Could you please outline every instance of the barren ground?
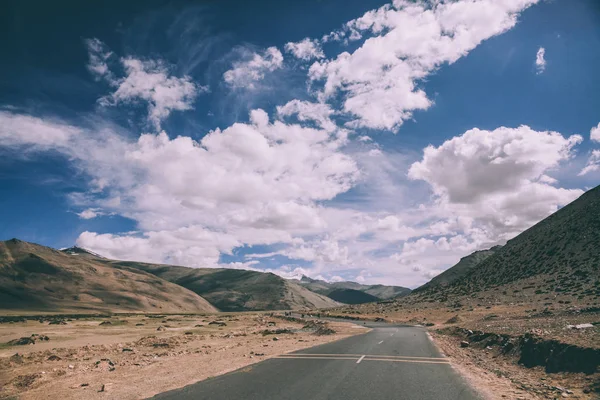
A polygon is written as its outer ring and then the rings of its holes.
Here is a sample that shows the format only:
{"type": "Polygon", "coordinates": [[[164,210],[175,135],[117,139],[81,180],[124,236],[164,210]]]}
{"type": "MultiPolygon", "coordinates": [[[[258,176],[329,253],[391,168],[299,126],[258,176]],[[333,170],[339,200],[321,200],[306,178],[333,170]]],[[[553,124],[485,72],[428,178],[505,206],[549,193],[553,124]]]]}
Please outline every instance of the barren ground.
{"type": "Polygon", "coordinates": [[[0,324],[0,398],[39,399],[137,399],[144,398],[244,367],[276,355],[324,343],[365,332],[364,328],[349,323],[331,322],[327,324],[337,332],[330,335],[316,335],[314,329],[306,328],[301,324],[257,313],[253,314],[192,316],[116,316],[109,318],[90,318],[67,320],[65,325],[50,325],[46,322],[32,321],[0,324]],[[35,344],[11,346],[4,344],[11,340],[33,335],[48,335],[49,341],[37,340],[35,344]],[[261,334],[265,330],[274,331],[278,329],[287,329],[293,333],[279,333],[261,334]],[[111,324],[99,325],[106,320],[111,324]],[[214,323],[223,322],[224,326],[214,323]]]}

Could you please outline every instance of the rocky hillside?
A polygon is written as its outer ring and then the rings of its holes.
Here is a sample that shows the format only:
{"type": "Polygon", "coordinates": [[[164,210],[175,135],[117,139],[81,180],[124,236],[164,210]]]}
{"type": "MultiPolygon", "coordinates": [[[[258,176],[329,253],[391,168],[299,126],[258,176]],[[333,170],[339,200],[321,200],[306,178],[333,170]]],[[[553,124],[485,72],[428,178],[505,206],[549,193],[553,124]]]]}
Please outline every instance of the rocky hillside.
{"type": "Polygon", "coordinates": [[[205,298],[212,304],[222,311],[280,310],[284,310],[308,308],[324,308],[335,307],[340,304],[326,296],[321,295],[271,273],[232,269],[193,268],[133,262],[111,261],[111,265],[130,268],[136,268],[153,274],[159,277],[191,290],[205,298]]]}
{"type": "Polygon", "coordinates": [[[509,241],[506,245],[484,260],[463,277],[444,287],[436,286],[429,287],[417,293],[419,297],[439,301],[443,301],[457,295],[463,295],[473,297],[482,292],[500,299],[502,296],[530,300],[536,298],[566,302],[581,302],[596,303],[600,298],[600,186],[587,192],[573,202],[509,241]]]}
{"type": "Polygon", "coordinates": [[[349,304],[358,304],[390,299],[407,295],[412,291],[408,288],[397,286],[375,285],[365,285],[355,282],[346,281],[340,282],[328,282],[321,280],[312,279],[304,275],[300,280],[294,280],[292,281],[312,291],[329,297],[337,301],[349,304]],[[341,300],[343,297],[346,301],[341,300]]]}
{"type": "Polygon", "coordinates": [[[425,284],[414,290],[415,293],[438,286],[444,287],[457,280],[467,275],[472,269],[492,255],[502,247],[500,246],[495,246],[486,250],[477,251],[469,255],[464,257],[455,265],[435,277],[425,284]]]}
{"type": "Polygon", "coordinates": [[[93,312],[97,311],[126,312],[213,312],[217,309],[196,293],[140,270],[126,267],[107,265],[106,260],[97,257],[91,253],[65,252],[15,239],[0,242],[0,310],[9,311],[56,312],[93,312]]]}

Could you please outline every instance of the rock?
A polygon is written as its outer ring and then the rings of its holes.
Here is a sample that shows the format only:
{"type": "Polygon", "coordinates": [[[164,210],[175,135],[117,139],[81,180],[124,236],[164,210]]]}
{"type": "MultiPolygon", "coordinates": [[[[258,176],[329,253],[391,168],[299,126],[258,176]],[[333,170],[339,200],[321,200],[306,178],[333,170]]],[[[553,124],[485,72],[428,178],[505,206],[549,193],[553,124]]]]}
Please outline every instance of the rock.
{"type": "Polygon", "coordinates": [[[84,383],[80,384],[80,387],[88,387],[89,385],[89,383],[84,383]]]}
{"type": "Polygon", "coordinates": [[[99,391],[97,392],[106,392],[110,391],[111,386],[112,388],[112,383],[105,383],[107,384],[102,384],[99,391]]]}
{"type": "Polygon", "coordinates": [[[157,329],[157,331],[165,331],[166,330],[163,326],[159,326],[157,329]]]}
{"type": "Polygon", "coordinates": [[[567,328],[571,329],[575,329],[579,330],[583,329],[592,328],[594,327],[594,325],[590,323],[583,323],[585,324],[571,325],[567,325],[567,328]]]}
{"type": "Polygon", "coordinates": [[[74,365],[71,364],[69,365],[68,366],[69,369],[74,369],[74,365]]]}
{"type": "Polygon", "coordinates": [[[226,326],[227,324],[225,322],[221,321],[213,321],[208,324],[209,325],[226,326]]]}
{"type": "Polygon", "coordinates": [[[460,347],[463,348],[469,347],[470,343],[469,345],[469,342],[465,341],[461,341],[460,343],[460,347]]]}
{"type": "Polygon", "coordinates": [[[133,349],[129,348],[124,348],[123,347],[122,352],[133,352],[133,349]]]}
{"type": "Polygon", "coordinates": [[[22,338],[12,340],[8,342],[8,345],[30,345],[35,344],[35,338],[33,337],[20,337],[22,338]]]}
{"type": "Polygon", "coordinates": [[[144,326],[144,324],[142,323],[138,323],[134,326],[144,326]]]}
{"type": "Polygon", "coordinates": [[[61,359],[62,358],[56,355],[50,355],[47,359],[47,361],[60,361],[61,359]]]}
{"type": "Polygon", "coordinates": [[[110,325],[112,325],[112,322],[110,321],[104,321],[100,323],[99,326],[110,325]]]}
{"type": "Polygon", "coordinates": [[[197,324],[197,325],[194,326],[196,327],[201,327],[205,326],[201,324],[197,324]]]}
{"type": "Polygon", "coordinates": [[[277,341],[280,339],[277,337],[273,337],[272,341],[273,339],[273,341],[277,341]]]}

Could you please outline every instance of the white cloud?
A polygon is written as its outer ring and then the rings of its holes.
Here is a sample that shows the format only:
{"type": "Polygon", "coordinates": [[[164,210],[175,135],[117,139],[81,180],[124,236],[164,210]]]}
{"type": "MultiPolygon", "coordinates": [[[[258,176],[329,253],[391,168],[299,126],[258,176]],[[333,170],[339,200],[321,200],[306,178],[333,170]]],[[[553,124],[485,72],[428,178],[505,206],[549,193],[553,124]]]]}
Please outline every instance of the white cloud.
{"type": "Polygon", "coordinates": [[[593,150],[589,158],[585,167],[580,171],[578,175],[581,176],[588,174],[588,173],[600,170],[600,150],[593,150]]]}
{"type": "Polygon", "coordinates": [[[0,133],[1,145],[6,146],[29,146],[35,150],[45,150],[57,147],[63,147],[68,146],[69,141],[73,138],[81,135],[81,129],[66,124],[58,119],[46,118],[42,118],[0,110],[0,133]]]}
{"type": "Polygon", "coordinates": [[[102,215],[103,214],[96,209],[94,209],[89,208],[77,214],[81,219],[91,219],[95,218],[100,215],[102,215]]]}
{"type": "Polygon", "coordinates": [[[305,101],[302,101],[295,99],[282,106],[277,106],[277,112],[280,117],[287,117],[292,115],[296,115],[299,121],[305,122],[306,121],[313,121],[320,127],[328,131],[336,130],[337,126],[331,119],[331,117],[334,113],[330,106],[324,103],[313,103],[305,101]]]}
{"type": "Polygon", "coordinates": [[[590,130],[590,140],[598,142],[600,142],[600,123],[598,123],[598,125],[594,127],[590,130]]]}
{"type": "Polygon", "coordinates": [[[191,109],[194,100],[198,93],[208,89],[195,85],[188,76],[179,78],[170,76],[168,70],[162,63],[150,60],[144,61],[132,58],[126,58],[121,60],[126,72],[126,77],[113,83],[117,88],[111,95],[104,97],[99,101],[103,105],[115,105],[119,103],[127,103],[142,100],[148,102],[148,118],[157,130],[160,129],[161,122],[168,117],[173,110],[182,111],[191,109]]]}
{"type": "Polygon", "coordinates": [[[439,147],[430,146],[424,149],[423,159],[413,164],[407,173],[411,179],[423,180],[430,184],[437,201],[435,206],[441,214],[456,215],[469,218],[471,226],[482,225],[491,240],[504,239],[523,230],[579,196],[583,191],[552,187],[553,180],[545,174],[573,156],[573,146],[583,141],[579,134],[566,138],[556,132],[535,131],[525,125],[517,128],[499,128],[491,132],[475,128],[445,142],[439,147]]]}
{"type": "Polygon", "coordinates": [[[140,101],[148,102],[148,119],[156,129],[160,130],[161,122],[169,116],[172,111],[183,111],[191,109],[197,95],[208,90],[207,87],[196,85],[189,76],[177,77],[171,76],[168,65],[164,62],[153,60],[142,60],[131,57],[124,57],[119,60],[125,72],[125,76],[121,78],[116,78],[109,68],[107,61],[111,54],[103,43],[97,39],[90,39],[86,41],[88,47],[90,62],[87,68],[99,79],[104,79],[115,88],[114,92],[99,99],[99,103],[104,106],[113,106],[124,103],[134,103],[140,101]]]}
{"type": "Polygon", "coordinates": [[[424,110],[431,106],[432,102],[417,84],[443,63],[452,63],[464,56],[483,41],[506,31],[516,24],[518,13],[538,0],[507,0],[503,1],[489,0],[428,3],[397,0],[393,6],[387,5],[367,13],[360,18],[347,23],[342,33],[354,39],[367,35],[368,39],[353,53],[344,52],[332,60],[314,63],[309,70],[309,76],[312,81],[325,81],[321,97],[327,100],[340,91],[344,96],[343,110],[357,118],[350,125],[356,127],[397,130],[404,120],[411,119],[413,110],[424,110]]]}
{"type": "Polygon", "coordinates": [[[541,47],[537,50],[535,63],[536,69],[536,74],[540,74],[544,72],[546,67],[545,52],[545,48],[541,47]]]}
{"type": "Polygon", "coordinates": [[[285,48],[286,51],[291,53],[297,58],[306,61],[313,59],[323,58],[324,56],[323,50],[321,48],[318,40],[313,40],[306,38],[299,42],[290,42],[286,43],[285,48]]]}
{"type": "Polygon", "coordinates": [[[251,89],[255,87],[255,83],[263,79],[266,72],[271,72],[281,68],[283,64],[283,54],[275,47],[268,47],[262,54],[252,53],[249,60],[237,62],[233,64],[233,68],[225,72],[223,76],[226,83],[235,88],[242,88],[251,89]]]}

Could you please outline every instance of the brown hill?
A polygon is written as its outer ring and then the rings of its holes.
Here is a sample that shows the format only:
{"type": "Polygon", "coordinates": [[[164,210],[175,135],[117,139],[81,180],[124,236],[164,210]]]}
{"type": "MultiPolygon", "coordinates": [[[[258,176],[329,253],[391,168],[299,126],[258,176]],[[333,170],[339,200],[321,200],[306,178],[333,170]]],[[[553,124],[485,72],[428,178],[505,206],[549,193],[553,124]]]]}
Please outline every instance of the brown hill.
{"type": "Polygon", "coordinates": [[[112,261],[111,265],[139,269],[155,275],[161,278],[182,286],[202,296],[222,311],[280,310],[286,310],[308,308],[326,308],[339,306],[340,304],[331,299],[286,280],[275,274],[245,270],[204,268],[195,268],[134,262],[112,261]]]}
{"type": "Polygon", "coordinates": [[[586,302],[590,304],[596,304],[600,298],[600,186],[585,193],[579,198],[511,240],[503,247],[480,263],[462,278],[456,280],[445,287],[435,286],[418,292],[415,296],[441,301],[460,295],[475,297],[477,293],[484,292],[497,298],[504,296],[530,301],[535,298],[545,300],[559,300],[563,302],[586,302]]]}
{"type": "Polygon", "coordinates": [[[13,239],[0,243],[0,309],[7,311],[52,312],[129,312],[133,311],[150,312],[212,312],[217,311],[211,304],[198,295],[184,288],[134,268],[108,265],[105,259],[99,258],[92,253],[63,252],[39,245],[13,239]]]}

